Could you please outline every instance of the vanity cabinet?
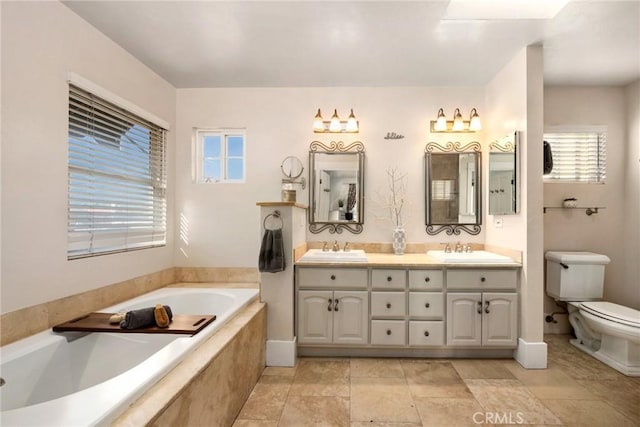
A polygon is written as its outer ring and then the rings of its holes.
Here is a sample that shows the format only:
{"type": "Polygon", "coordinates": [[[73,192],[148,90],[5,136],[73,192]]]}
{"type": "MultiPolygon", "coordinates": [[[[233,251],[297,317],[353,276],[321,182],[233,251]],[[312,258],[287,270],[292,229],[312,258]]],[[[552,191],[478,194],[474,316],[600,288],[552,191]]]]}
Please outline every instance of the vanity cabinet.
{"type": "Polygon", "coordinates": [[[302,344],[367,344],[368,338],[368,291],[360,291],[299,290],[298,295],[298,341],[302,344]]]}
{"type": "Polygon", "coordinates": [[[363,345],[368,344],[369,332],[369,308],[368,273],[367,269],[355,268],[313,268],[297,268],[297,281],[299,289],[297,293],[297,307],[298,343],[306,344],[328,345],[332,344],[351,345],[363,345]]]}
{"type": "Polygon", "coordinates": [[[448,346],[482,346],[513,347],[517,346],[518,330],[518,299],[516,291],[517,283],[517,269],[497,269],[493,270],[485,269],[453,269],[447,271],[446,320],[446,342],[448,346]],[[457,292],[462,289],[471,292],[457,292]]]}

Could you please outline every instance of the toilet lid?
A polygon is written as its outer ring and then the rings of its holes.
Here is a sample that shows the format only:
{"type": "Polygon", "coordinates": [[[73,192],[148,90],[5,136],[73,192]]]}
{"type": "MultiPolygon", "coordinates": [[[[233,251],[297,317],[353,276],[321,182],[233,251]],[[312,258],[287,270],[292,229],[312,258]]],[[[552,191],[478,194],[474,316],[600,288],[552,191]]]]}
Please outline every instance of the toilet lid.
{"type": "Polygon", "coordinates": [[[640,327],[640,311],[631,308],[608,302],[598,301],[593,302],[585,302],[581,303],[581,307],[586,311],[596,316],[609,319],[615,322],[636,327],[640,327]]]}

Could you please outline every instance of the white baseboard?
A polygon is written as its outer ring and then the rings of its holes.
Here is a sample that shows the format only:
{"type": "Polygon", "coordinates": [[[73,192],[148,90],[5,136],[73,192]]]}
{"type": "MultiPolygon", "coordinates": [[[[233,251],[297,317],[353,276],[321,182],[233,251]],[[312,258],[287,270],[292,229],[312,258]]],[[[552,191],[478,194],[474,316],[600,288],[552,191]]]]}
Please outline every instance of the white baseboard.
{"type": "Polygon", "coordinates": [[[527,342],[520,338],[518,340],[518,346],[514,352],[514,357],[525,369],[547,369],[547,344],[544,342],[527,342]]]}
{"type": "Polygon", "coordinates": [[[292,367],[295,366],[297,355],[297,339],[296,337],[291,341],[271,340],[267,340],[266,345],[266,366],[292,367]]]}

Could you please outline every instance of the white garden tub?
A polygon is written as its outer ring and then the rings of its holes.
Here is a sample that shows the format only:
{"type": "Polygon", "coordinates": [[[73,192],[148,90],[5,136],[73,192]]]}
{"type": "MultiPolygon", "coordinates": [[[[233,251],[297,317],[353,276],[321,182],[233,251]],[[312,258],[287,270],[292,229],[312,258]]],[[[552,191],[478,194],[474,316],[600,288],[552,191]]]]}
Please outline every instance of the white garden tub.
{"type": "Polygon", "coordinates": [[[167,334],[119,333],[55,333],[49,330],[0,348],[0,375],[4,383],[0,388],[1,415],[0,423],[3,427],[36,425],[49,426],[76,426],[107,425],[156,382],[165,375],[189,353],[211,336],[228,320],[244,307],[257,298],[258,289],[186,288],[164,288],[102,310],[104,312],[116,312],[162,304],[170,306],[174,314],[215,314],[217,319],[194,336],[167,334]]]}

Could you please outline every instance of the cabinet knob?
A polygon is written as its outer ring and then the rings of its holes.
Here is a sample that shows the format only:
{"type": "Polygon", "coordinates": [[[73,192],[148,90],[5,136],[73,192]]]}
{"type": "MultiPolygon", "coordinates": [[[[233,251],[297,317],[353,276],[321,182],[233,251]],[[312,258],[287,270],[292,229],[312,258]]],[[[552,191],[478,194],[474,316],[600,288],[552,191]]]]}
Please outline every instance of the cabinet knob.
{"type": "Polygon", "coordinates": [[[483,282],[487,281],[486,280],[486,278],[485,277],[481,277],[480,281],[483,282]]]}
{"type": "Polygon", "coordinates": [[[386,332],[387,335],[391,335],[391,331],[389,328],[386,332]]]}
{"type": "Polygon", "coordinates": [[[425,282],[430,282],[430,277],[425,277],[425,282]]]}
{"type": "Polygon", "coordinates": [[[430,307],[430,303],[428,302],[425,303],[425,308],[429,308],[430,307]]]}
{"type": "Polygon", "coordinates": [[[388,282],[391,282],[392,281],[392,277],[390,276],[388,276],[387,279],[388,282]]]}
{"type": "Polygon", "coordinates": [[[485,301],[485,313],[488,314],[490,313],[489,309],[490,301],[485,301]]]}
{"type": "Polygon", "coordinates": [[[391,307],[391,303],[387,303],[386,306],[387,309],[390,309],[391,307]]]}
{"type": "Polygon", "coordinates": [[[332,275],[330,276],[331,280],[335,280],[336,278],[336,276],[334,275],[332,275]]]}
{"type": "Polygon", "coordinates": [[[335,299],[334,302],[334,311],[337,312],[339,311],[339,305],[338,307],[339,301],[339,299],[335,299]]]}
{"type": "Polygon", "coordinates": [[[428,337],[429,335],[429,331],[425,331],[424,334],[425,337],[428,337]]]}

